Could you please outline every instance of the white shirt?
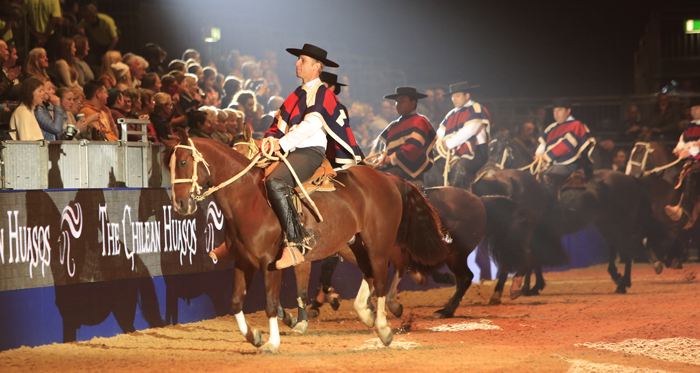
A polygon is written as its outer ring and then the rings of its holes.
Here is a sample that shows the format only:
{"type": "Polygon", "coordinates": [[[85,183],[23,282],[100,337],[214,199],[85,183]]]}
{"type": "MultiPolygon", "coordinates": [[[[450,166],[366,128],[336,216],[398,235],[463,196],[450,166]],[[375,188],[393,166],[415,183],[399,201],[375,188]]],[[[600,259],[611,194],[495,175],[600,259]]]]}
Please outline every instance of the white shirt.
{"type": "MultiPolygon", "coordinates": [[[[326,149],[327,145],[327,139],[326,134],[323,128],[324,123],[317,113],[312,113],[305,116],[303,121],[296,125],[290,128],[286,135],[279,140],[279,144],[283,151],[288,152],[296,148],[321,147],[326,149]]],[[[318,78],[304,84],[307,90],[312,89],[317,84],[322,84],[318,78]]],[[[311,103],[315,100],[315,94],[311,95],[307,94],[307,105],[311,103]]]]}
{"type": "MultiPolygon", "coordinates": [[[[445,139],[445,144],[450,150],[460,146],[466,142],[472,137],[476,135],[477,144],[482,144],[487,142],[487,128],[482,128],[482,121],[475,121],[465,125],[446,140],[445,139]]],[[[441,141],[445,135],[445,127],[441,125],[437,132],[438,140],[441,141]]],[[[471,100],[470,100],[460,108],[452,109],[454,111],[471,106],[475,103],[471,100]]]]}

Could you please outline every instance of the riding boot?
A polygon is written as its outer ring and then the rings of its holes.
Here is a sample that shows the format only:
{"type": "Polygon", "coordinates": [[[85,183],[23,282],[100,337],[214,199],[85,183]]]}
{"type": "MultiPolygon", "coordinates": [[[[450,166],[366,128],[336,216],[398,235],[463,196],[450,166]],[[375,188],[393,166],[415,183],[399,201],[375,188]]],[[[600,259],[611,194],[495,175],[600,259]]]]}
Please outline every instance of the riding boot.
{"type": "Polygon", "coordinates": [[[676,206],[666,206],[665,211],[672,221],[679,221],[684,216],[688,217],[688,219],[691,219],[693,211],[695,199],[694,196],[695,192],[696,182],[693,177],[687,177],[683,182],[683,192],[679,204],[676,206]]]}
{"type": "Polygon", "coordinates": [[[313,236],[303,228],[298,214],[294,207],[292,199],[293,189],[284,181],[280,179],[274,178],[266,180],[266,185],[268,193],[268,200],[279,221],[285,236],[285,245],[282,256],[276,263],[276,268],[281,269],[286,268],[304,262],[304,253],[300,252],[300,248],[305,251],[305,247],[308,247],[308,242],[313,236]]]}

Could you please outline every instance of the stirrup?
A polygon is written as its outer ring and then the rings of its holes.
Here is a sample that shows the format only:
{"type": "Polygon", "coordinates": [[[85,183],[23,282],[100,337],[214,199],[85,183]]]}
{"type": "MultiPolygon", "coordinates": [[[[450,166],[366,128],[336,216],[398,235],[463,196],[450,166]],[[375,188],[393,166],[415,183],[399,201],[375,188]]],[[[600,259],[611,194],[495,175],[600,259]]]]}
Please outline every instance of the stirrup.
{"type": "Polygon", "coordinates": [[[683,216],[683,215],[687,215],[687,214],[683,208],[679,205],[675,206],[671,206],[669,205],[664,208],[665,213],[667,214],[672,221],[676,222],[680,220],[683,216]]]}
{"type": "Polygon", "coordinates": [[[301,253],[295,246],[286,246],[283,250],[282,257],[275,263],[276,269],[282,269],[297,265],[304,262],[305,260],[304,256],[301,253]]]}

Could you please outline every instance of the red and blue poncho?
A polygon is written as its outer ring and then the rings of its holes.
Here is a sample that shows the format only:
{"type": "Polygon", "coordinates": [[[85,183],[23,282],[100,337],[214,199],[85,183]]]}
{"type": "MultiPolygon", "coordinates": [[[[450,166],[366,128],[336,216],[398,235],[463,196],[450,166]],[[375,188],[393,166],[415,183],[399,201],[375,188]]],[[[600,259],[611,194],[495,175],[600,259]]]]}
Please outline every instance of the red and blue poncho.
{"type": "Polygon", "coordinates": [[[436,133],[427,119],[423,116],[415,114],[412,114],[402,117],[388,125],[379,136],[381,141],[386,142],[386,157],[395,157],[392,161],[414,179],[431,168],[433,163],[430,153],[437,139],[436,133]]]}
{"type": "Polygon", "coordinates": [[[544,155],[545,160],[549,163],[554,164],[564,165],[572,163],[578,159],[589,144],[595,143],[595,141],[586,125],[570,116],[565,121],[561,123],[554,123],[547,127],[538,141],[545,146],[544,155]]]}

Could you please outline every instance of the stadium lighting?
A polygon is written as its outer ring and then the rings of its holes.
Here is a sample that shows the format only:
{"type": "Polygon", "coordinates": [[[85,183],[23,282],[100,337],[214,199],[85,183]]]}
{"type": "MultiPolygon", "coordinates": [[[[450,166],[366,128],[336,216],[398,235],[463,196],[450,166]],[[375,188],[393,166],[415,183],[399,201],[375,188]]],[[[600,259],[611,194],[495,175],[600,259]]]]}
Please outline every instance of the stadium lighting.
{"type": "Polygon", "coordinates": [[[220,28],[216,27],[213,27],[210,29],[210,33],[208,37],[205,37],[204,41],[208,43],[213,43],[218,42],[221,38],[221,33],[220,28]]]}
{"type": "Polygon", "coordinates": [[[685,29],[685,33],[688,34],[693,34],[700,33],[700,20],[696,19],[690,19],[686,21],[685,29]]]}

